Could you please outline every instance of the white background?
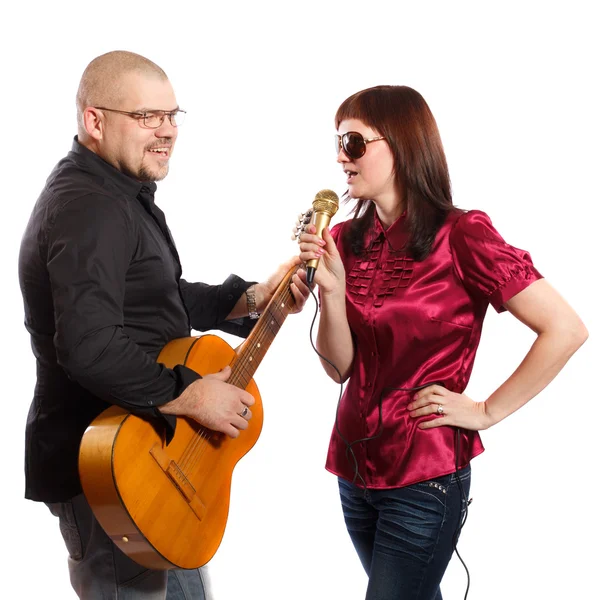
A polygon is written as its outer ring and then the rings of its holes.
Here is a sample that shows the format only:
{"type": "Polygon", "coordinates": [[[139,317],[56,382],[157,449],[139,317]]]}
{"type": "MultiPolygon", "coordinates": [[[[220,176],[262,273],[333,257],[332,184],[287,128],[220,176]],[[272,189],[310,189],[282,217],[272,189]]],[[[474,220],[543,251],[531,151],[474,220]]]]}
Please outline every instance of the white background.
{"type": "MultiPolygon", "coordinates": [[[[55,521],[44,506],[23,500],[23,431],[35,376],[17,280],[17,248],[31,208],[54,164],[69,150],[75,130],[75,93],[81,73],[92,58],[113,49],[135,50],[160,64],[171,78],[181,106],[189,112],[167,180],[159,184],[157,202],[166,212],[179,247],[186,279],[218,283],[232,271],[249,279],[262,279],[297,250],[288,235],[297,213],[309,207],[318,189],[330,188],[343,195],[344,180],[333,153],[333,117],[337,107],[349,94],[375,84],[408,84],[422,93],[436,116],[447,152],[456,205],[486,210],[507,241],[530,251],[538,268],[580,313],[592,336],[550,387],[521,411],[482,435],[487,452],[473,461],[472,505],[459,548],[473,576],[469,600],[593,597],[598,566],[597,465],[598,366],[597,315],[599,163],[598,20],[592,16],[592,2],[326,2],[120,2],[22,3],[3,10],[0,56],[2,63],[2,290],[4,322],[4,443],[0,558],[11,598],[73,598],[67,575],[65,550],[55,521]]],[[[323,468],[338,390],[322,373],[307,336],[314,309],[312,298],[303,315],[289,317],[256,375],[266,411],[262,437],[234,472],[230,518],[223,542],[210,567],[216,599],[363,599],[366,580],[344,528],[334,477],[323,468]]],[[[490,310],[468,395],[482,401],[518,366],[534,335],[509,315],[490,310]]],[[[442,586],[446,600],[464,597],[465,571],[454,557],[442,586]]],[[[348,217],[345,205],[334,221],[348,217]]]]}

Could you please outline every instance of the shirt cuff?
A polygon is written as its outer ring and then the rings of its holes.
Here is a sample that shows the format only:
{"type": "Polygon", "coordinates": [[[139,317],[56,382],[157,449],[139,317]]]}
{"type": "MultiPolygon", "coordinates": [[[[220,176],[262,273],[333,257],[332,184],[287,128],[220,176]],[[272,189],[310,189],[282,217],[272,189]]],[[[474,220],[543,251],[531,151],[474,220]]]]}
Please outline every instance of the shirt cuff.
{"type": "Polygon", "coordinates": [[[533,267],[529,267],[520,271],[493,292],[489,298],[490,303],[498,313],[506,311],[504,303],[526,288],[532,283],[543,277],[539,271],[533,267]]]}
{"type": "Polygon", "coordinates": [[[246,290],[257,282],[248,282],[237,276],[232,274],[225,281],[222,285],[221,298],[219,309],[219,322],[216,329],[239,337],[246,338],[252,330],[257,321],[246,317],[229,320],[226,318],[230,314],[240,297],[246,290]]]}
{"type": "MultiPolygon", "coordinates": [[[[176,382],[173,399],[179,397],[184,390],[195,381],[202,378],[200,374],[189,368],[183,365],[177,365],[173,368],[176,378],[176,382]]],[[[165,427],[165,431],[166,443],[169,444],[174,436],[176,428],[177,416],[172,414],[167,414],[163,413],[157,408],[155,408],[155,414],[159,420],[165,427]]]]}

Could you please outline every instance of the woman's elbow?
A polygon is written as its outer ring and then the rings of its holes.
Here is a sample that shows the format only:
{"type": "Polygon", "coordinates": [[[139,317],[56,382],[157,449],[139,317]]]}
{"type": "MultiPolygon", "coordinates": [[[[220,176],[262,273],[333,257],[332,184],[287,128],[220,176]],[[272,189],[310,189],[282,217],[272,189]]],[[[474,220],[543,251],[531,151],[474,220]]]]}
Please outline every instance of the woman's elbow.
{"type": "Polygon", "coordinates": [[[578,322],[574,328],[572,336],[575,345],[575,349],[574,351],[581,347],[589,337],[589,333],[584,323],[578,318],[578,322]]]}
{"type": "Polygon", "coordinates": [[[585,342],[589,338],[589,333],[586,327],[579,317],[575,316],[569,323],[564,323],[559,327],[559,331],[561,340],[564,345],[566,352],[570,355],[574,354],[585,342]]]}
{"type": "Polygon", "coordinates": [[[349,379],[350,373],[350,369],[346,369],[342,371],[339,370],[323,360],[321,362],[327,375],[336,383],[343,383],[349,379]]]}

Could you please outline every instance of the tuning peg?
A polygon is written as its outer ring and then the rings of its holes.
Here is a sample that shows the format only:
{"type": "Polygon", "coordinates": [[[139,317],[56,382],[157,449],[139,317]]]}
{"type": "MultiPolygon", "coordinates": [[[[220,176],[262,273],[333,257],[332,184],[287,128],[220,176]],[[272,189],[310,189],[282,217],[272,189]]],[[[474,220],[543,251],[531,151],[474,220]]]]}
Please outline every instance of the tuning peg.
{"type": "Polygon", "coordinates": [[[311,222],[313,211],[312,207],[305,212],[300,213],[295,223],[295,225],[292,229],[292,233],[291,240],[298,240],[299,236],[305,231],[306,226],[311,222]]]}

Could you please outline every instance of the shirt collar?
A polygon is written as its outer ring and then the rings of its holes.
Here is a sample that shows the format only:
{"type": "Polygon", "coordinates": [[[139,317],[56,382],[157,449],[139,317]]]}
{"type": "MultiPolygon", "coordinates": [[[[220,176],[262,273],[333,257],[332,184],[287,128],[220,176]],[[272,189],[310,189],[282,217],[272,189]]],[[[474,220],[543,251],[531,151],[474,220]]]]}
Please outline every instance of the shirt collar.
{"type": "Polygon", "coordinates": [[[375,210],[374,213],[373,222],[367,233],[364,247],[369,248],[374,241],[378,239],[386,239],[388,243],[394,251],[398,251],[404,248],[408,240],[408,233],[406,229],[406,210],[393,222],[391,226],[386,229],[381,222],[375,210]]]}
{"type": "Polygon", "coordinates": [[[81,144],[75,135],[73,142],[71,152],[94,174],[106,178],[127,196],[136,198],[143,190],[145,198],[151,198],[152,204],[154,193],[157,188],[156,183],[148,181],[142,182],[136,180],[120,171],[104,160],[97,154],[81,144]]]}

